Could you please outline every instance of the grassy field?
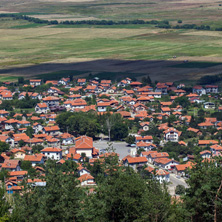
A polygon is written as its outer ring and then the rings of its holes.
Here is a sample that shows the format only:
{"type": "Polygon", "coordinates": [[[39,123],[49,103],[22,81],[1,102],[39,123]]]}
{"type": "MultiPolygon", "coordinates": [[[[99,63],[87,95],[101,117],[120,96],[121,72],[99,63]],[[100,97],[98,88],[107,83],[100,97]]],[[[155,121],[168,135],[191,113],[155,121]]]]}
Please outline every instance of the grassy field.
{"type": "MultiPolygon", "coordinates": [[[[2,29],[0,43],[0,65],[3,66],[33,64],[38,64],[44,62],[65,62],[64,59],[75,61],[81,60],[104,59],[154,60],[159,60],[172,59],[173,55],[177,57],[176,60],[184,59],[186,57],[193,57],[193,60],[213,60],[216,62],[222,62],[222,32],[213,32],[189,30],[188,31],[159,29],[151,28],[130,29],[118,28],[109,29],[105,28],[64,28],[42,27],[37,28],[17,29],[2,29]],[[198,34],[201,33],[201,39],[198,34]]],[[[205,63],[204,66],[208,67],[212,66],[212,63],[205,63]]],[[[195,64],[191,64],[191,68],[195,68],[195,64]]],[[[213,63],[213,66],[218,65],[213,63]]],[[[199,68],[200,64],[196,67],[199,68]]]]}
{"type": "Polygon", "coordinates": [[[72,70],[89,73],[90,72],[96,73],[101,72],[113,72],[145,74],[149,74],[156,80],[166,78],[170,78],[176,80],[185,79],[188,75],[192,78],[197,78],[201,75],[206,74],[216,74],[221,72],[222,54],[222,32],[201,31],[191,30],[174,30],[158,29],[151,26],[127,27],[92,27],[86,26],[71,28],[56,26],[34,26],[37,24],[28,23],[25,21],[3,19],[0,23],[1,36],[0,43],[0,73],[4,78],[9,75],[16,76],[32,76],[64,70],[72,70]],[[183,63],[184,60],[189,60],[189,63],[183,63]]]}
{"type": "Polygon", "coordinates": [[[0,6],[2,11],[20,12],[24,14],[30,15],[44,19],[72,20],[89,19],[110,19],[114,20],[137,19],[153,20],[151,19],[161,20],[166,19],[175,24],[180,19],[185,23],[206,24],[211,25],[214,27],[222,27],[222,21],[218,19],[221,15],[222,11],[222,2],[217,0],[174,0],[176,1],[168,0],[128,0],[87,0],[24,0],[1,0],[0,6]]]}
{"type": "MultiPolygon", "coordinates": [[[[171,80],[178,81],[186,79],[197,80],[201,75],[221,73],[222,63],[222,32],[189,30],[171,30],[154,28],[154,25],[124,25],[102,26],[78,25],[74,26],[62,25],[48,26],[41,24],[36,24],[22,20],[14,20],[10,18],[0,18],[0,81],[9,80],[9,75],[12,81],[18,76],[33,77],[37,76],[41,77],[45,74],[49,77],[62,75],[67,72],[79,76],[87,76],[90,72],[94,75],[115,75],[119,73],[138,76],[149,75],[155,80],[171,80]],[[188,63],[183,62],[188,59],[188,63]]],[[[222,2],[215,0],[201,0],[197,1],[191,0],[154,0],[133,0],[111,0],[25,0],[0,0],[0,13],[7,12],[16,12],[43,19],[63,21],[64,20],[108,19],[113,20],[131,20],[135,19],[154,20],[169,20],[171,24],[176,25],[179,18],[185,23],[205,24],[215,28],[222,27],[222,21],[218,19],[222,12],[222,2]]]]}

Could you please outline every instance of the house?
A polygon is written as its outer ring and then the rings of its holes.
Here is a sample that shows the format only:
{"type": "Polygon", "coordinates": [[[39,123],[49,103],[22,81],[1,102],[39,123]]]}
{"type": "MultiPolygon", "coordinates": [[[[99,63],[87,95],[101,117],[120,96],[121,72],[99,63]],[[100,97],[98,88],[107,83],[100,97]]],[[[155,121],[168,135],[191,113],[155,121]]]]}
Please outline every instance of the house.
{"type": "Polygon", "coordinates": [[[154,178],[155,179],[161,183],[165,183],[164,182],[166,183],[170,182],[170,176],[169,172],[166,171],[162,169],[155,169],[149,166],[146,168],[144,169],[146,170],[152,174],[154,178]]]}
{"type": "Polygon", "coordinates": [[[74,136],[68,133],[62,133],[64,134],[60,135],[61,141],[62,139],[62,144],[65,145],[73,144],[74,142],[74,136]]]}
{"type": "Polygon", "coordinates": [[[33,167],[34,166],[37,164],[44,164],[44,155],[40,154],[35,154],[33,155],[25,155],[24,161],[30,161],[33,167]]]}
{"type": "Polygon", "coordinates": [[[7,117],[9,114],[9,112],[4,110],[0,110],[0,117],[7,117]]]}
{"type": "Polygon", "coordinates": [[[1,168],[9,171],[19,171],[21,170],[20,165],[20,160],[10,159],[5,159],[4,163],[2,164],[1,168]]]}
{"type": "Polygon", "coordinates": [[[198,142],[198,146],[204,146],[213,145],[217,145],[219,142],[215,140],[199,140],[198,142]]]}
{"type": "Polygon", "coordinates": [[[142,86],[142,83],[138,81],[133,81],[135,82],[131,82],[130,85],[132,87],[138,87],[142,86]]]}
{"type": "Polygon", "coordinates": [[[169,128],[163,132],[164,134],[164,138],[165,142],[169,142],[167,141],[174,142],[178,142],[179,138],[179,137],[181,134],[181,132],[173,128],[169,128]]]}
{"type": "Polygon", "coordinates": [[[135,112],[144,111],[148,108],[143,104],[139,103],[135,103],[137,104],[133,105],[133,111],[135,112]]]}
{"type": "Polygon", "coordinates": [[[81,161],[82,158],[80,154],[77,154],[75,148],[71,148],[70,147],[69,152],[66,156],[67,161],[68,160],[71,160],[77,162],[77,163],[81,161]]]}
{"type": "Polygon", "coordinates": [[[11,92],[12,91],[4,91],[0,93],[2,101],[3,100],[13,100],[13,96],[11,92]]]}
{"type": "Polygon", "coordinates": [[[148,143],[141,141],[142,142],[138,142],[136,145],[137,149],[144,149],[146,151],[152,150],[152,149],[156,148],[156,145],[152,144],[153,143],[148,143]]]}
{"type": "Polygon", "coordinates": [[[78,179],[80,182],[81,186],[89,186],[96,185],[94,178],[91,174],[85,174],[81,175],[78,179]]]}
{"type": "Polygon", "coordinates": [[[97,108],[98,112],[106,112],[107,111],[107,107],[111,106],[110,105],[110,102],[98,102],[97,104],[97,108]]]}
{"type": "Polygon", "coordinates": [[[123,88],[130,84],[131,83],[129,83],[125,80],[121,80],[117,85],[117,87],[122,87],[123,88]]]}
{"type": "Polygon", "coordinates": [[[138,119],[142,120],[148,117],[148,115],[147,111],[138,111],[136,115],[135,114],[134,118],[138,118],[138,119]]]}
{"type": "Polygon", "coordinates": [[[153,137],[151,136],[137,136],[136,139],[136,143],[141,142],[141,141],[144,142],[149,143],[153,143],[153,137]]]}
{"type": "Polygon", "coordinates": [[[42,84],[42,80],[40,79],[31,79],[30,81],[30,85],[33,86],[40,86],[42,84]]]}
{"type": "Polygon", "coordinates": [[[15,148],[16,149],[12,149],[11,151],[15,159],[18,159],[23,160],[25,156],[26,152],[24,150],[15,148]]]}
{"type": "Polygon", "coordinates": [[[153,163],[155,159],[160,158],[168,158],[169,156],[169,154],[165,152],[160,152],[160,153],[156,151],[150,151],[148,155],[147,156],[149,162],[152,163],[153,163]]]}
{"type": "Polygon", "coordinates": [[[205,109],[215,109],[215,103],[211,102],[205,102],[203,105],[205,109]]]}
{"type": "Polygon", "coordinates": [[[55,125],[56,126],[52,126],[44,127],[42,131],[43,131],[44,134],[50,135],[54,136],[59,134],[60,130],[59,126],[55,125]]]}
{"type": "Polygon", "coordinates": [[[17,124],[18,120],[12,119],[8,119],[10,120],[5,121],[5,130],[14,130],[17,126],[17,124]]]}
{"type": "Polygon", "coordinates": [[[45,139],[45,141],[46,141],[48,146],[53,147],[59,146],[58,145],[60,141],[58,140],[60,139],[55,138],[51,136],[47,136],[45,139]]]}
{"type": "Polygon", "coordinates": [[[155,165],[164,169],[168,169],[168,170],[172,169],[177,165],[179,165],[179,162],[174,160],[175,159],[161,158],[157,158],[153,161],[154,165],[155,165]]]}
{"type": "Polygon", "coordinates": [[[43,149],[42,148],[41,152],[44,156],[45,154],[45,157],[52,159],[58,160],[62,159],[62,149],[55,147],[47,147],[43,149]]]}
{"type": "Polygon", "coordinates": [[[23,187],[22,186],[18,186],[18,183],[15,181],[6,181],[5,183],[6,191],[8,194],[12,194],[17,193],[21,191],[23,187]]]}
{"type": "Polygon", "coordinates": [[[212,145],[210,146],[210,150],[212,154],[213,155],[217,155],[222,153],[222,146],[217,144],[212,145]]]}
{"type": "Polygon", "coordinates": [[[218,93],[219,92],[218,89],[218,85],[207,85],[205,86],[206,90],[206,93],[218,93]]]}
{"type": "Polygon", "coordinates": [[[168,107],[161,107],[161,112],[164,114],[170,115],[171,113],[171,109],[168,107]]]}
{"type": "Polygon", "coordinates": [[[46,181],[43,180],[38,178],[34,178],[36,179],[29,179],[27,180],[27,184],[32,185],[34,187],[38,186],[43,187],[41,186],[46,186],[46,181]]]}
{"type": "Polygon", "coordinates": [[[27,176],[28,172],[29,171],[10,171],[9,173],[9,177],[16,177],[17,179],[17,181],[21,181],[27,176]]]}
{"type": "Polygon", "coordinates": [[[66,84],[67,86],[70,81],[70,78],[62,78],[61,81],[60,79],[58,83],[66,86],[66,84]]]}
{"type": "Polygon", "coordinates": [[[33,128],[35,132],[35,134],[36,134],[42,131],[43,127],[40,123],[35,122],[34,124],[33,122],[33,128]]]}
{"type": "Polygon", "coordinates": [[[192,88],[192,92],[195,94],[203,95],[206,94],[206,90],[201,86],[199,85],[197,85],[192,88]]]}
{"type": "Polygon", "coordinates": [[[161,92],[161,94],[166,95],[167,93],[167,89],[168,87],[163,83],[164,84],[158,83],[156,87],[155,92],[161,92]]]}
{"type": "Polygon", "coordinates": [[[22,126],[24,126],[26,129],[29,125],[30,127],[30,122],[25,120],[22,120],[17,122],[17,127],[20,128],[22,126]]]}
{"type": "Polygon", "coordinates": [[[47,103],[37,103],[36,107],[35,108],[35,112],[41,114],[43,114],[44,112],[44,114],[49,112],[50,111],[47,103]]]}
{"type": "Polygon", "coordinates": [[[207,129],[213,127],[215,127],[215,125],[210,122],[201,122],[203,123],[199,123],[198,125],[200,128],[201,129],[207,129]]]}
{"type": "Polygon", "coordinates": [[[203,158],[211,158],[212,154],[211,155],[211,151],[207,150],[203,150],[205,151],[200,152],[200,156],[203,158]]]}
{"type": "Polygon", "coordinates": [[[48,80],[44,83],[47,85],[48,84],[52,84],[53,86],[57,86],[58,84],[58,80],[48,80]]]}
{"type": "Polygon", "coordinates": [[[0,141],[10,144],[13,148],[14,146],[14,139],[6,135],[0,135],[0,141]]]}
{"type": "Polygon", "coordinates": [[[60,99],[57,97],[53,96],[49,96],[47,97],[46,97],[42,99],[44,103],[45,102],[48,106],[58,106],[59,104],[60,99]]]}
{"type": "Polygon", "coordinates": [[[78,175],[81,176],[85,174],[90,174],[90,171],[88,169],[81,166],[79,166],[78,169],[78,175]]]}
{"type": "Polygon", "coordinates": [[[202,134],[202,133],[199,129],[195,129],[195,128],[190,127],[186,130],[192,132],[194,132],[197,136],[201,136],[202,134]]]}
{"type": "Polygon", "coordinates": [[[77,109],[84,109],[87,105],[86,101],[82,99],[76,99],[72,101],[71,100],[70,105],[71,109],[74,111],[77,109]]]}
{"type": "Polygon", "coordinates": [[[56,96],[57,95],[63,95],[66,94],[59,89],[55,87],[50,87],[48,90],[48,94],[56,96]]]}
{"type": "Polygon", "coordinates": [[[98,155],[98,150],[93,147],[93,139],[91,137],[85,136],[81,136],[75,139],[75,149],[76,153],[82,155],[80,154],[85,153],[86,157],[92,158],[97,155],[98,155]]]}
{"type": "Polygon", "coordinates": [[[82,86],[86,85],[86,79],[78,79],[77,82],[78,85],[82,86]]]}
{"type": "Polygon", "coordinates": [[[162,97],[162,93],[160,92],[148,92],[147,95],[149,96],[153,96],[154,98],[158,98],[157,99],[162,97]]]}
{"type": "Polygon", "coordinates": [[[140,125],[141,126],[143,131],[148,131],[149,130],[149,126],[150,122],[141,122],[140,125]]]}
{"type": "Polygon", "coordinates": [[[147,162],[148,162],[146,157],[130,157],[126,158],[126,159],[124,163],[125,166],[129,166],[131,167],[135,170],[137,166],[139,166],[147,164],[147,162]]]}
{"type": "Polygon", "coordinates": [[[189,161],[190,162],[188,162],[185,164],[180,164],[175,166],[175,171],[177,175],[185,176],[186,174],[187,169],[191,169],[194,164],[193,163],[189,161]]]}

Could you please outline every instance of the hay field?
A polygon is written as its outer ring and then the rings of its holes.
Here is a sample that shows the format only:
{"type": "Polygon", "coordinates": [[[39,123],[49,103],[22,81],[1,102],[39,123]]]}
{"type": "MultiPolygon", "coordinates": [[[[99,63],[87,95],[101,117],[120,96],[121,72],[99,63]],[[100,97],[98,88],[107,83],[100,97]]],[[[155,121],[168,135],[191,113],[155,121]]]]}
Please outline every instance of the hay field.
{"type": "Polygon", "coordinates": [[[219,19],[222,13],[222,1],[214,0],[154,0],[88,0],[9,0],[1,0],[0,5],[1,11],[9,11],[25,13],[36,17],[40,16],[44,19],[50,19],[52,14],[56,15],[55,19],[63,20],[67,19],[71,20],[85,18],[121,20],[130,19],[138,19],[153,20],[151,19],[162,20],[167,19],[176,24],[179,19],[183,20],[183,23],[207,24],[213,27],[222,27],[222,23],[219,19]]]}
{"type": "Polygon", "coordinates": [[[149,74],[155,80],[178,80],[188,78],[195,79],[202,75],[209,74],[216,74],[221,72],[222,54],[222,32],[214,32],[190,30],[185,31],[179,30],[172,30],[158,29],[151,27],[133,28],[59,28],[59,26],[30,27],[22,28],[25,24],[21,23],[21,27],[17,24],[17,28],[5,28],[0,26],[1,37],[0,42],[0,73],[3,78],[17,76],[23,76],[28,77],[46,73],[64,70],[76,70],[90,72],[121,72],[149,74]],[[183,63],[187,59],[190,61],[202,61],[207,63],[202,67],[194,65],[180,68],[174,65],[183,63]],[[208,65],[208,61],[218,62],[220,64],[208,65]]]}

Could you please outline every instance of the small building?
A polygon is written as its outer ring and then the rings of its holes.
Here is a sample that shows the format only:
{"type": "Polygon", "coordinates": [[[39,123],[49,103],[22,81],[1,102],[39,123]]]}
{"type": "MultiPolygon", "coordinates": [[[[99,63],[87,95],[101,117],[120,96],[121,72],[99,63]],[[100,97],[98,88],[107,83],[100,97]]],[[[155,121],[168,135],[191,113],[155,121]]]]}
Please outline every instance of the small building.
{"type": "Polygon", "coordinates": [[[35,154],[33,155],[25,155],[24,161],[30,161],[33,167],[37,164],[44,164],[44,155],[40,154],[35,154]]]}
{"type": "Polygon", "coordinates": [[[42,84],[42,80],[40,79],[31,79],[30,81],[30,85],[33,86],[40,86],[42,84]]]}
{"type": "Polygon", "coordinates": [[[49,112],[50,111],[47,103],[37,103],[36,107],[35,108],[35,112],[41,114],[45,114],[49,112]]]}
{"type": "Polygon", "coordinates": [[[148,163],[148,161],[146,157],[128,157],[125,161],[124,165],[127,166],[129,166],[132,167],[135,171],[138,166],[142,166],[148,163]]]}
{"type": "Polygon", "coordinates": [[[173,128],[168,128],[168,129],[164,131],[164,138],[165,142],[169,142],[167,141],[174,142],[178,142],[179,138],[179,137],[181,134],[181,132],[173,128]]]}
{"type": "Polygon", "coordinates": [[[49,147],[42,149],[41,152],[44,156],[45,155],[46,158],[55,159],[53,160],[58,160],[62,159],[62,149],[55,147],[49,147]]]}
{"type": "Polygon", "coordinates": [[[20,165],[20,160],[10,159],[5,159],[4,163],[2,164],[1,168],[9,171],[19,171],[21,170],[20,165]]]}

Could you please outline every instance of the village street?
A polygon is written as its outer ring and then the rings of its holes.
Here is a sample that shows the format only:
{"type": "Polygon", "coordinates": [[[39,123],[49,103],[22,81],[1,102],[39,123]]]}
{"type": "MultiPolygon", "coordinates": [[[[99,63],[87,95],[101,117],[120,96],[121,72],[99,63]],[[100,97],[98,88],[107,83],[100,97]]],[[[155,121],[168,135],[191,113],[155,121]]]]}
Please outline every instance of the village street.
{"type": "MultiPolygon", "coordinates": [[[[177,175],[171,172],[170,175],[170,182],[171,182],[168,186],[169,191],[171,195],[175,195],[175,189],[177,185],[183,185],[186,189],[188,186],[184,179],[180,177],[181,178],[177,178],[177,175]]],[[[121,159],[128,155],[130,155],[130,148],[132,148],[128,146],[126,142],[112,142],[112,147],[114,148],[115,152],[119,154],[120,155],[119,158],[121,159]]],[[[103,141],[98,140],[96,141],[94,141],[94,146],[101,151],[102,150],[107,148],[108,146],[107,140],[101,140],[103,141]]],[[[149,163],[148,164],[148,165],[154,168],[155,166],[149,163]]]]}

